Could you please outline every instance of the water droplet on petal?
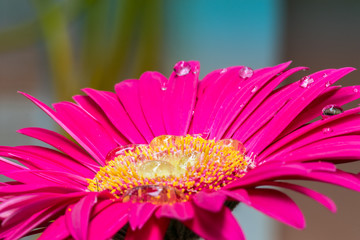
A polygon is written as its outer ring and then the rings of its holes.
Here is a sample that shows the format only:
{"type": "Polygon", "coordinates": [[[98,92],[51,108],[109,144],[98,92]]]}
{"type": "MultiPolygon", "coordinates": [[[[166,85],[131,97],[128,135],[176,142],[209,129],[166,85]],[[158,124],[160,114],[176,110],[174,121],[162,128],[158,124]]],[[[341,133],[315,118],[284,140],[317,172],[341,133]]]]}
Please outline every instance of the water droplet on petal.
{"type": "Polygon", "coordinates": [[[136,203],[147,202],[155,204],[172,204],[178,202],[185,201],[186,199],[185,195],[179,190],[175,188],[169,186],[153,185],[144,185],[142,186],[134,187],[125,192],[123,198],[123,202],[131,202],[136,203]]]}
{"type": "Polygon", "coordinates": [[[251,93],[255,93],[258,89],[259,87],[258,86],[254,86],[254,87],[251,91],[251,93]]]}
{"type": "Polygon", "coordinates": [[[243,66],[239,71],[239,76],[244,79],[246,79],[252,77],[254,72],[252,68],[245,66],[243,66]]]}
{"type": "Polygon", "coordinates": [[[191,64],[185,61],[181,61],[177,63],[174,67],[174,71],[177,76],[182,76],[186,75],[190,73],[192,67],[191,64]]]}
{"type": "Polygon", "coordinates": [[[340,107],[336,105],[328,105],[322,109],[322,118],[325,119],[330,117],[336,115],[343,113],[343,109],[340,107]]]}
{"type": "Polygon", "coordinates": [[[333,129],[331,128],[323,128],[322,130],[323,134],[327,134],[333,132],[333,129]]]}
{"type": "Polygon", "coordinates": [[[328,76],[325,72],[323,75],[323,78],[326,78],[328,76]]]}
{"type": "Polygon", "coordinates": [[[163,81],[162,83],[161,81],[161,90],[163,91],[167,90],[168,82],[167,81],[163,81]]]}
{"type": "Polygon", "coordinates": [[[110,151],[109,152],[106,157],[105,159],[105,163],[107,163],[109,161],[113,160],[118,156],[123,155],[121,156],[125,156],[125,152],[130,152],[134,150],[135,148],[143,146],[147,146],[146,145],[138,144],[130,144],[128,145],[120,146],[110,151]]]}
{"type": "Polygon", "coordinates": [[[359,91],[359,89],[355,88],[354,87],[353,92],[358,93],[359,91]]]}
{"type": "Polygon", "coordinates": [[[331,86],[331,85],[330,81],[327,81],[325,85],[327,87],[331,86]]]}
{"type": "Polygon", "coordinates": [[[220,74],[223,74],[227,72],[229,70],[227,68],[223,68],[220,72],[220,74]]]}
{"type": "Polygon", "coordinates": [[[314,81],[313,79],[308,76],[306,76],[302,78],[299,82],[301,87],[303,88],[307,88],[311,86],[314,81]]]}
{"type": "Polygon", "coordinates": [[[241,155],[245,153],[245,148],[243,144],[239,141],[234,139],[223,139],[216,142],[215,145],[218,145],[224,147],[230,147],[239,151],[241,155]]]}

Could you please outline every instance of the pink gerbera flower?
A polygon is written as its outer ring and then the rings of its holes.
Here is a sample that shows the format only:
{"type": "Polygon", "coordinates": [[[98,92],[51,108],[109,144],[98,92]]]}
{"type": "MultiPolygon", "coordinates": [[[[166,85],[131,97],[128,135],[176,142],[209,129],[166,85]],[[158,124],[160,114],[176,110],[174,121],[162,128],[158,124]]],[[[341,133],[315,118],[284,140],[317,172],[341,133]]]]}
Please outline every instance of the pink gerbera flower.
{"type": "Polygon", "coordinates": [[[22,93],[49,115],[74,139],[76,143],[55,132],[40,128],[24,128],[18,132],[47,143],[54,148],[35,146],[0,147],[1,156],[19,161],[22,165],[0,158],[1,174],[15,180],[0,184],[0,216],[1,222],[0,239],[17,239],[26,235],[43,232],[40,239],[104,239],[117,238],[136,239],[190,238],[197,235],[207,239],[244,239],[242,231],[231,211],[235,203],[241,202],[262,212],[277,220],[296,228],[303,228],[305,224],[303,216],[296,204],[280,190],[289,189],[306,195],[335,212],[335,206],[329,198],[308,188],[285,181],[300,179],[325,182],[360,191],[360,182],[357,176],[337,169],[336,164],[358,160],[360,156],[359,143],[360,107],[343,112],[340,106],[359,98],[358,86],[344,87],[330,85],[355,69],[349,68],[323,70],[307,76],[294,83],[277,88],[290,75],[306,68],[300,67],[287,70],[289,63],[257,70],[242,66],[231,67],[213,71],[199,81],[199,63],[194,61],[182,62],[175,64],[174,71],[168,79],[156,72],[146,72],[137,80],[126,80],[114,86],[116,93],[84,88],[85,96],[74,96],[75,103],[63,102],[54,104],[54,110],[28,94],[22,93]],[[322,115],[322,119],[310,122],[322,115]]]}

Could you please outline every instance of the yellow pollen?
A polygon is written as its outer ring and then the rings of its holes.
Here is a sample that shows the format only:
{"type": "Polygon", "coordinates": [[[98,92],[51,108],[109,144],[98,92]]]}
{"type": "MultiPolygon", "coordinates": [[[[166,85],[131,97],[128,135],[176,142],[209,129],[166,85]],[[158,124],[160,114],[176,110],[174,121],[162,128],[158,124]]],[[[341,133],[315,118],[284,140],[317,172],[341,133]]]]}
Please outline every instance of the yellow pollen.
{"type": "MultiPolygon", "coordinates": [[[[124,199],[129,197],[125,194],[132,189],[136,189],[137,197],[142,197],[146,195],[146,190],[141,189],[142,186],[151,186],[146,188],[153,190],[156,186],[163,186],[165,194],[169,198],[175,194],[166,187],[174,188],[179,193],[184,194],[185,201],[189,199],[189,196],[202,190],[213,191],[217,191],[236,179],[240,178],[246,173],[249,163],[244,157],[245,148],[239,141],[231,139],[224,139],[219,141],[202,139],[202,137],[189,135],[183,136],[162,135],[153,139],[149,145],[135,145],[118,147],[110,152],[106,160],[107,164],[100,169],[93,179],[87,179],[89,184],[88,189],[95,192],[107,190],[117,198],[124,199]]],[[[160,195],[152,198],[160,200],[160,195]]]]}

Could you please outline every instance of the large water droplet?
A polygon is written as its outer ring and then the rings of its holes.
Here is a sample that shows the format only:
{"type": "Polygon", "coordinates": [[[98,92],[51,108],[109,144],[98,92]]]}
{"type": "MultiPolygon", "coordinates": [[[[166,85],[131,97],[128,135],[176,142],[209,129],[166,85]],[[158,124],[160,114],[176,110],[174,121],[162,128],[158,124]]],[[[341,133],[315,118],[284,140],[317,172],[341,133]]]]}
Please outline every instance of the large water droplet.
{"type": "Polygon", "coordinates": [[[311,86],[314,81],[313,79],[308,76],[306,76],[302,78],[299,83],[301,84],[299,85],[303,88],[307,88],[311,86]]]}
{"type": "Polygon", "coordinates": [[[151,178],[167,176],[173,175],[175,172],[175,167],[170,163],[166,161],[154,160],[152,161],[147,161],[143,163],[138,167],[137,172],[139,175],[145,178],[151,178]]]}
{"type": "Polygon", "coordinates": [[[340,107],[336,105],[328,105],[322,109],[322,115],[323,119],[329,118],[329,117],[343,113],[343,109],[340,107]]]}
{"type": "Polygon", "coordinates": [[[333,130],[332,128],[323,128],[322,130],[323,134],[328,134],[334,131],[333,130]]]}
{"type": "Polygon", "coordinates": [[[327,81],[325,85],[327,87],[331,86],[331,82],[329,81],[327,81]]]}
{"type": "Polygon", "coordinates": [[[215,145],[218,145],[222,147],[230,147],[234,149],[239,151],[241,155],[245,153],[245,148],[243,144],[239,141],[234,139],[223,139],[216,142],[215,145]]]}
{"type": "Polygon", "coordinates": [[[167,186],[155,185],[144,185],[129,189],[123,196],[123,202],[141,203],[146,202],[157,204],[172,204],[178,202],[185,201],[186,199],[185,195],[179,190],[175,188],[167,186]]]}
{"type": "Polygon", "coordinates": [[[359,89],[355,87],[354,86],[353,91],[354,93],[358,93],[359,91],[359,89]]]}
{"type": "Polygon", "coordinates": [[[192,67],[191,64],[185,61],[181,61],[177,63],[174,67],[174,71],[177,76],[182,76],[186,75],[190,73],[192,67]]]}
{"type": "Polygon", "coordinates": [[[252,68],[245,66],[243,66],[239,71],[239,76],[244,79],[246,79],[252,77],[254,72],[252,68]]]}

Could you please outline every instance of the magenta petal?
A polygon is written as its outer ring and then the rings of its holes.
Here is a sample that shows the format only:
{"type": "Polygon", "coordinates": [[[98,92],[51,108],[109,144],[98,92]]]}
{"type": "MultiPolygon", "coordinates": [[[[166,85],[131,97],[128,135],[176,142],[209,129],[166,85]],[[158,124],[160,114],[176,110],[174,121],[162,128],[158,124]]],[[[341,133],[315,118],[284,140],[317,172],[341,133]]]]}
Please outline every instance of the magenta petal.
{"type": "Polygon", "coordinates": [[[221,138],[228,129],[231,124],[239,113],[242,112],[244,107],[249,103],[259,103],[263,101],[271,92],[284,78],[280,77],[273,80],[274,77],[280,72],[284,70],[289,66],[290,62],[287,62],[274,67],[261,69],[254,72],[254,75],[250,78],[243,81],[242,82],[238,76],[239,85],[240,89],[235,87],[236,91],[234,91],[227,96],[224,100],[213,122],[212,131],[210,138],[221,138]]]}
{"type": "MultiPolygon", "coordinates": [[[[287,94],[279,94],[280,98],[278,101],[286,101],[290,99],[289,104],[286,105],[267,126],[267,127],[258,138],[254,139],[250,145],[248,146],[249,150],[254,152],[259,153],[267,147],[270,143],[276,139],[286,127],[304,108],[306,106],[318,96],[319,96],[325,87],[325,84],[328,82],[332,84],[338,80],[345,75],[349,73],[355,69],[352,68],[345,68],[333,71],[329,70],[322,72],[318,72],[311,75],[309,77],[317,80],[308,88],[303,88],[297,83],[290,85],[290,88],[287,88],[287,94]],[[325,79],[321,77],[324,73],[328,73],[329,77],[325,79]],[[290,96],[294,96],[294,95],[298,97],[294,98],[290,98],[290,96]]],[[[281,91],[278,93],[282,93],[281,91]]]]}
{"type": "Polygon", "coordinates": [[[155,211],[159,206],[149,203],[141,203],[137,204],[131,204],[128,218],[129,216],[129,223],[132,230],[136,230],[136,228],[142,228],[143,226],[151,217],[155,211]]]}
{"type": "Polygon", "coordinates": [[[92,207],[96,204],[97,200],[97,197],[98,193],[90,192],[92,193],[89,193],[78,202],[70,209],[66,212],[66,219],[68,228],[70,231],[72,236],[77,240],[86,240],[87,238],[89,218],[92,207]]]}
{"type": "Polygon", "coordinates": [[[126,235],[125,240],[162,240],[166,232],[169,223],[169,219],[164,218],[156,219],[154,216],[149,219],[141,229],[133,230],[129,228],[126,235]]]}
{"type": "Polygon", "coordinates": [[[100,123],[117,143],[120,145],[125,145],[129,143],[129,142],[121,133],[111,122],[107,117],[102,109],[88,96],[77,95],[72,98],[78,103],[78,105],[81,107],[90,115],[100,123]]]}
{"type": "MultiPolygon", "coordinates": [[[[298,67],[289,70],[283,73],[276,77],[272,80],[266,85],[262,88],[253,93],[254,97],[246,104],[244,102],[244,108],[240,114],[236,118],[229,128],[226,133],[225,138],[231,138],[236,131],[239,139],[243,140],[242,133],[250,131],[250,127],[242,126],[248,122],[252,122],[257,119],[267,117],[267,115],[272,115],[268,113],[276,113],[278,109],[282,107],[282,105],[271,104],[271,95],[272,91],[283,81],[288,77],[297,72],[306,69],[303,67],[298,67]],[[269,111],[269,107],[273,108],[273,112],[269,111]],[[267,113],[263,112],[267,110],[267,113]]],[[[251,132],[255,132],[260,126],[253,124],[251,127],[251,132]]],[[[253,90],[251,88],[250,92],[253,90]]]]}
{"type": "Polygon", "coordinates": [[[121,104],[116,94],[111,92],[101,91],[96,90],[88,88],[82,90],[87,94],[101,107],[108,118],[111,122],[130,142],[135,143],[147,143],[143,137],[127,114],[124,108],[121,104]]]}
{"type": "Polygon", "coordinates": [[[154,137],[152,132],[147,123],[140,104],[138,80],[127,80],[119,83],[115,85],[115,90],[117,95],[125,109],[128,114],[133,121],[140,133],[141,133],[149,144],[154,137]]]}
{"type": "Polygon", "coordinates": [[[98,214],[92,218],[90,223],[88,227],[89,231],[88,232],[88,240],[106,240],[114,236],[128,221],[128,210],[129,204],[126,204],[118,202],[114,202],[113,204],[108,205],[104,208],[98,214]]]}
{"type": "Polygon", "coordinates": [[[74,158],[81,163],[94,171],[98,171],[99,168],[97,163],[89,155],[89,154],[76,144],[71,141],[65,137],[55,132],[46,129],[31,127],[33,128],[26,128],[18,130],[19,133],[38,139],[52,146],[74,158]]]}
{"type": "Polygon", "coordinates": [[[100,152],[99,154],[97,147],[92,145],[94,144],[80,133],[79,134],[77,127],[73,125],[71,121],[66,121],[66,120],[62,118],[62,116],[58,114],[53,110],[49,107],[40,101],[33,97],[27,94],[23,93],[22,94],[33,102],[47,114],[55,121],[66,131],[86,150],[94,157],[100,162],[103,161],[104,157],[100,152]]]}
{"type": "Polygon", "coordinates": [[[163,105],[164,120],[167,134],[174,135],[184,135],[187,133],[191,118],[196,98],[198,80],[199,68],[199,62],[193,61],[187,62],[192,66],[192,70],[187,74],[182,76],[178,76],[174,71],[170,76],[168,85],[165,93],[163,105]]]}
{"type": "Polygon", "coordinates": [[[60,240],[67,239],[70,235],[70,233],[68,229],[67,228],[65,218],[66,217],[62,216],[58,218],[48,227],[46,229],[40,236],[38,239],[39,240],[60,240]]]}
{"type": "Polygon", "coordinates": [[[165,204],[158,208],[155,214],[157,218],[167,217],[168,218],[172,219],[176,219],[180,221],[183,221],[191,219],[194,217],[194,210],[192,204],[189,202],[179,202],[181,203],[176,203],[169,205],[170,204],[165,204]]]}
{"type": "Polygon", "coordinates": [[[223,207],[221,211],[217,212],[210,212],[196,206],[195,211],[194,218],[190,220],[183,222],[185,225],[201,237],[208,240],[220,240],[218,239],[227,240],[231,240],[235,239],[244,240],[245,238],[241,229],[237,221],[234,217],[231,212],[227,207],[223,207]]]}
{"type": "Polygon", "coordinates": [[[62,116],[63,119],[70,123],[71,122],[72,127],[83,137],[87,139],[91,143],[91,147],[98,155],[101,159],[99,163],[103,164],[103,160],[106,156],[108,152],[118,146],[114,140],[100,124],[89,115],[82,109],[78,106],[72,103],[64,102],[53,104],[53,105],[58,114],[62,116]],[[91,129],[91,131],[88,130],[91,129]]]}
{"type": "Polygon", "coordinates": [[[289,189],[298,192],[307,196],[313,199],[321,204],[333,212],[336,212],[336,206],[334,202],[329,198],[326,196],[311,189],[298,185],[289,183],[281,182],[267,182],[262,184],[266,185],[275,186],[289,189]]]}
{"type": "Polygon", "coordinates": [[[147,122],[151,130],[155,136],[166,135],[165,124],[163,118],[163,106],[164,91],[160,89],[162,88],[162,83],[167,83],[168,79],[159,73],[157,72],[146,72],[142,74],[139,80],[139,98],[141,105],[141,107],[147,122]]]}
{"type": "Polygon", "coordinates": [[[193,198],[194,202],[197,206],[206,210],[209,211],[217,212],[221,210],[226,200],[226,195],[225,195],[220,191],[216,191],[218,192],[205,193],[207,192],[200,192],[196,194],[193,198]]]}
{"type": "Polygon", "coordinates": [[[250,198],[251,204],[250,206],[277,220],[296,228],[301,229],[305,227],[305,222],[304,217],[297,205],[288,196],[283,193],[273,189],[249,189],[248,192],[250,198]]]}

